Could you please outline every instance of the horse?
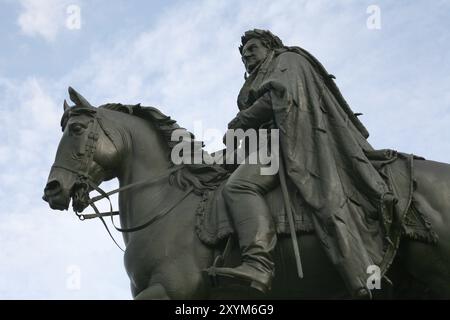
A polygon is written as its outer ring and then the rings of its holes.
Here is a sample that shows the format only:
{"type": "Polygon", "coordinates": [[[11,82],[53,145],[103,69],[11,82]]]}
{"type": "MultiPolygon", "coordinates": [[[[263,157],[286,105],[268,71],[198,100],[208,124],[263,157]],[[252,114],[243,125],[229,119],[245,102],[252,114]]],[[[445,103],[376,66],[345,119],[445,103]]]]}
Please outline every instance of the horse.
{"type": "MultiPolygon", "coordinates": [[[[67,210],[71,200],[75,212],[80,212],[87,207],[89,193],[104,181],[117,178],[120,184],[118,205],[120,223],[124,231],[130,229],[135,232],[124,232],[123,237],[126,248],[124,254],[125,268],[130,280],[133,299],[202,299],[227,297],[227,290],[221,291],[213,286],[203,271],[214,263],[218,249],[202,242],[195,232],[196,210],[201,195],[183,190],[170,179],[173,166],[169,156],[173,143],[170,139],[170,132],[177,127],[176,123],[157,109],[152,107],[153,119],[149,120],[127,111],[129,107],[119,104],[94,107],[76,91],[69,88],[70,98],[76,105],[71,107],[64,100],[64,112],[61,123],[63,132],[44,192],[44,199],[52,209],[67,210]]],[[[425,205],[427,218],[439,239],[438,244],[432,245],[402,237],[396,257],[387,274],[392,283],[388,281],[375,293],[375,297],[399,299],[406,298],[450,298],[450,165],[426,160],[415,160],[416,197],[425,205]]],[[[290,236],[280,236],[274,254],[276,269],[272,290],[259,298],[318,299],[351,298],[340,276],[326,255],[315,233],[297,233],[305,277],[301,279],[296,276],[295,260],[290,236]]],[[[240,296],[233,293],[232,297],[255,298],[254,293],[239,289],[240,296]]],[[[239,250],[235,245],[230,252],[239,257],[239,250]]]]}

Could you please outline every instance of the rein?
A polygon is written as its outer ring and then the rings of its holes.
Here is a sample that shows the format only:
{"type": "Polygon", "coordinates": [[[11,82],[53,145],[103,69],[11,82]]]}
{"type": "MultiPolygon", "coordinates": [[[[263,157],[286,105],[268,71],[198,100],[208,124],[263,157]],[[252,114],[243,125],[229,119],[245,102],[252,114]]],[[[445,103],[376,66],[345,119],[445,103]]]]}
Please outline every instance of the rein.
{"type": "MultiPolygon", "coordinates": [[[[109,196],[129,189],[141,186],[147,184],[152,184],[158,182],[167,176],[180,169],[181,168],[171,168],[165,173],[151,179],[141,181],[126,185],[108,192],[103,191],[102,189],[91,181],[91,179],[87,179],[89,186],[95,190],[100,193],[100,195],[88,200],[88,205],[91,205],[98,201],[106,198],[106,199],[110,200],[109,196]]],[[[81,221],[95,218],[100,217],[118,215],[120,211],[114,211],[110,210],[109,212],[98,213],[92,214],[77,214],[77,215],[81,221]]]]}
{"type": "Polygon", "coordinates": [[[113,237],[103,217],[110,216],[112,224],[117,231],[124,233],[129,233],[138,231],[144,229],[169,213],[193,191],[193,186],[188,187],[177,201],[140,225],[129,228],[123,228],[117,227],[112,216],[119,215],[119,211],[113,211],[113,207],[109,196],[122,191],[146,184],[153,184],[165,177],[180,169],[181,168],[171,168],[164,174],[150,180],[146,180],[130,184],[120,188],[107,192],[107,193],[89,179],[88,181],[89,185],[95,190],[100,193],[100,195],[89,200],[88,203],[91,206],[95,213],[86,215],[75,212],[79,219],[83,221],[87,219],[99,218],[102,222],[109,235],[115,244],[123,251],[124,251],[113,237]],[[108,200],[110,207],[110,212],[100,212],[94,203],[105,198],[108,200]]]}

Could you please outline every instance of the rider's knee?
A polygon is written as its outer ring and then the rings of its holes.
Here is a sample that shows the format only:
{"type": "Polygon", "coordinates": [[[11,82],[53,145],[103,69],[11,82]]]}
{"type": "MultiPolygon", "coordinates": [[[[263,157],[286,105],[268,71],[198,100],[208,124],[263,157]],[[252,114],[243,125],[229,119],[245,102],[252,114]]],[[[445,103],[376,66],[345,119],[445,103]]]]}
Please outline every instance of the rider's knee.
{"type": "Polygon", "coordinates": [[[222,190],[222,195],[226,202],[229,202],[233,196],[237,191],[235,184],[227,182],[226,182],[222,190]]]}
{"type": "Polygon", "coordinates": [[[251,194],[256,194],[260,192],[258,192],[258,188],[256,185],[249,183],[245,183],[241,181],[234,181],[230,180],[232,181],[227,181],[223,188],[222,193],[222,195],[226,201],[233,201],[235,196],[238,195],[246,194],[250,193],[251,194]]]}

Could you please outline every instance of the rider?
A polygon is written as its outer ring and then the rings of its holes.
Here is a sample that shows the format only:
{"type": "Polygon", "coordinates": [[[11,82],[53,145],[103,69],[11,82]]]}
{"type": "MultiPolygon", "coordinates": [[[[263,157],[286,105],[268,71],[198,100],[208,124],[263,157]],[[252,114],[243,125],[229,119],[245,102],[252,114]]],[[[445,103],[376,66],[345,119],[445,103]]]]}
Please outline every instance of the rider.
{"type": "MultiPolygon", "coordinates": [[[[225,275],[248,281],[249,285],[263,292],[269,290],[274,271],[274,266],[272,254],[277,238],[274,223],[268,207],[263,196],[278,185],[278,175],[261,175],[262,164],[250,164],[245,160],[232,174],[223,189],[223,195],[237,232],[242,254],[242,264],[235,268],[216,268],[216,274],[225,275]]],[[[258,129],[261,125],[270,121],[273,117],[272,108],[269,94],[265,94],[255,101],[249,102],[242,102],[248,99],[248,86],[256,76],[260,67],[267,57],[271,49],[271,45],[259,37],[253,37],[245,40],[240,49],[243,63],[249,76],[239,96],[239,107],[241,111],[228,125],[228,129],[258,129]]]]}
{"type": "MultiPolygon", "coordinates": [[[[272,126],[279,129],[281,153],[286,165],[286,174],[296,187],[289,191],[292,199],[301,199],[311,213],[315,231],[326,252],[339,271],[352,295],[358,297],[369,297],[371,292],[366,288],[367,270],[368,265],[378,265],[382,262],[385,251],[383,242],[367,232],[369,217],[379,217],[377,222],[388,230],[392,211],[393,196],[386,184],[369,160],[367,156],[373,149],[367,141],[368,133],[350,109],[331,78],[320,63],[308,52],[298,47],[286,47],[279,38],[268,31],[255,29],[246,32],[242,37],[242,43],[239,49],[247,72],[245,82],[238,96],[239,113],[228,125],[229,129],[258,129],[263,124],[274,120],[272,126]]],[[[215,268],[216,274],[244,281],[251,286],[264,292],[269,291],[274,271],[273,252],[277,238],[273,221],[263,195],[278,185],[278,175],[261,175],[261,164],[251,164],[243,163],[235,170],[224,187],[223,194],[236,229],[242,253],[242,264],[235,268],[215,268]]]]}

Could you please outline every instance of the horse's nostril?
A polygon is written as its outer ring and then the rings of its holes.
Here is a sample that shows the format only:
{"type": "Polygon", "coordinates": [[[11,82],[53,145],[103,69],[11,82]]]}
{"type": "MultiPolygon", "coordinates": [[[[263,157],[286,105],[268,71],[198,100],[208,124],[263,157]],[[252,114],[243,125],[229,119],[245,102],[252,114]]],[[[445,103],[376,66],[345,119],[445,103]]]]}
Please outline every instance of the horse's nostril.
{"type": "Polygon", "coordinates": [[[58,181],[54,180],[53,180],[49,182],[48,182],[44,190],[44,194],[47,195],[49,195],[57,193],[61,190],[60,184],[58,181]]]}

